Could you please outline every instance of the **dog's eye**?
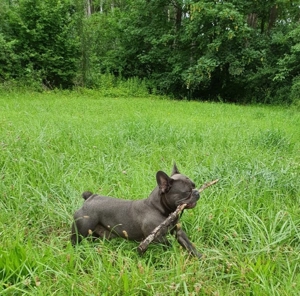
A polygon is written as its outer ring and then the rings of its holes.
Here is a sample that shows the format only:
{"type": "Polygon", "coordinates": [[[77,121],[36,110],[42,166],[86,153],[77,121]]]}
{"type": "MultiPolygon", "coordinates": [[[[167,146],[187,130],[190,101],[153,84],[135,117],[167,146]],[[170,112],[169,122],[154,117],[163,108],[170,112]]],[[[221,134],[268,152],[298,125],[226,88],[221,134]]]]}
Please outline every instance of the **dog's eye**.
{"type": "Polygon", "coordinates": [[[192,190],[188,191],[187,190],[186,195],[189,196],[192,194],[192,190]]]}
{"type": "Polygon", "coordinates": [[[192,188],[195,189],[195,183],[192,182],[192,188]]]}

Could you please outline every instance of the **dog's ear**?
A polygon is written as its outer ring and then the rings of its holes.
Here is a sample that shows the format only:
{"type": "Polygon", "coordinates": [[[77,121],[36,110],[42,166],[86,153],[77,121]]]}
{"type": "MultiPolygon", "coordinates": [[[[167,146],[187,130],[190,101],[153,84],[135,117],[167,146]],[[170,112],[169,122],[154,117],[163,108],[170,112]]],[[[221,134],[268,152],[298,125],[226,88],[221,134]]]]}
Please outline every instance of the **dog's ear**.
{"type": "Polygon", "coordinates": [[[172,176],[176,174],[180,174],[180,173],[177,167],[175,161],[174,163],[171,175],[172,176]]]}
{"type": "Polygon", "coordinates": [[[157,185],[158,183],[159,188],[161,193],[167,193],[171,188],[173,181],[167,174],[162,171],[158,171],[156,175],[157,185]]]}

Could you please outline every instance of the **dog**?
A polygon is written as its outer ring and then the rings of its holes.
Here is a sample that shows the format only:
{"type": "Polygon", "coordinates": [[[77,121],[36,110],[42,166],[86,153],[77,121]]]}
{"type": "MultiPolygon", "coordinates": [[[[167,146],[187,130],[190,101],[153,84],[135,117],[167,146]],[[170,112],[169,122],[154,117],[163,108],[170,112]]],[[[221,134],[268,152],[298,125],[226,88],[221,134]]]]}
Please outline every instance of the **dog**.
{"type": "MultiPolygon", "coordinates": [[[[142,241],[176,209],[180,204],[187,204],[186,209],[191,209],[195,207],[200,197],[199,191],[195,188],[195,184],[187,177],[179,172],[175,163],[170,178],[164,171],[158,171],[156,174],[157,185],[148,198],[139,200],[127,200],[94,194],[88,191],[83,193],[84,202],[82,207],[75,212],[72,226],[71,241],[74,246],[78,243],[85,237],[102,238],[110,239],[117,237],[121,237],[129,240],[142,241]]],[[[186,233],[178,226],[179,218],[170,225],[170,226],[162,230],[159,235],[154,241],[166,245],[170,245],[165,235],[169,232],[175,236],[180,245],[186,249],[190,254],[199,258],[202,256],[196,249],[190,241],[186,233]]]]}

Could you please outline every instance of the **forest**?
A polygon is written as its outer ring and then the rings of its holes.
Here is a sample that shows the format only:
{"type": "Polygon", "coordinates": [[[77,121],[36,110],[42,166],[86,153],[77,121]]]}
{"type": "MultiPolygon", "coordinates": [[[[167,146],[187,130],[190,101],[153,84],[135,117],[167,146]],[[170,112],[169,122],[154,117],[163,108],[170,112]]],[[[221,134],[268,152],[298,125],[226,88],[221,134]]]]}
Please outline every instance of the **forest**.
{"type": "Polygon", "coordinates": [[[108,75],[114,78],[109,81],[123,81],[134,79],[144,85],[149,93],[164,95],[180,99],[231,102],[245,104],[254,103],[277,104],[290,104],[300,100],[300,0],[282,0],[249,1],[243,0],[214,1],[208,0],[68,0],[0,0],[0,84],[29,86],[38,89],[72,89],[78,87],[98,89],[104,86],[103,77],[108,75]]]}

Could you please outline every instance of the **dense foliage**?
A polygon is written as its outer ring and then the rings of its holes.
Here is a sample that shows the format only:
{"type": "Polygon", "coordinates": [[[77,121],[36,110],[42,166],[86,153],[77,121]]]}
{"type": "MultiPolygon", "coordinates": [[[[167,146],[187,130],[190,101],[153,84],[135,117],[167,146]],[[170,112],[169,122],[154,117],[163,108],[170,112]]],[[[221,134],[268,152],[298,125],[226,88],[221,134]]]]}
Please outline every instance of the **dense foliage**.
{"type": "Polygon", "coordinates": [[[235,0],[221,1],[203,0],[199,1],[187,0],[105,0],[99,1],[81,0],[8,0],[0,5],[0,78],[2,82],[14,79],[26,81],[37,81],[50,88],[57,87],[67,88],[76,85],[96,88],[102,85],[101,76],[108,73],[122,79],[137,78],[145,81],[150,92],[172,95],[181,98],[230,101],[239,102],[288,103],[299,100],[300,78],[300,0],[239,1],[235,0]]]}
{"type": "Polygon", "coordinates": [[[1,16],[0,47],[1,53],[0,60],[1,64],[0,71],[0,76],[2,80],[11,79],[21,79],[25,82],[41,81],[48,88],[59,87],[66,88],[72,86],[74,77],[76,73],[79,55],[78,44],[78,36],[74,24],[73,10],[62,1],[54,0],[21,0],[19,1],[9,1],[8,5],[2,5],[1,16]]]}

